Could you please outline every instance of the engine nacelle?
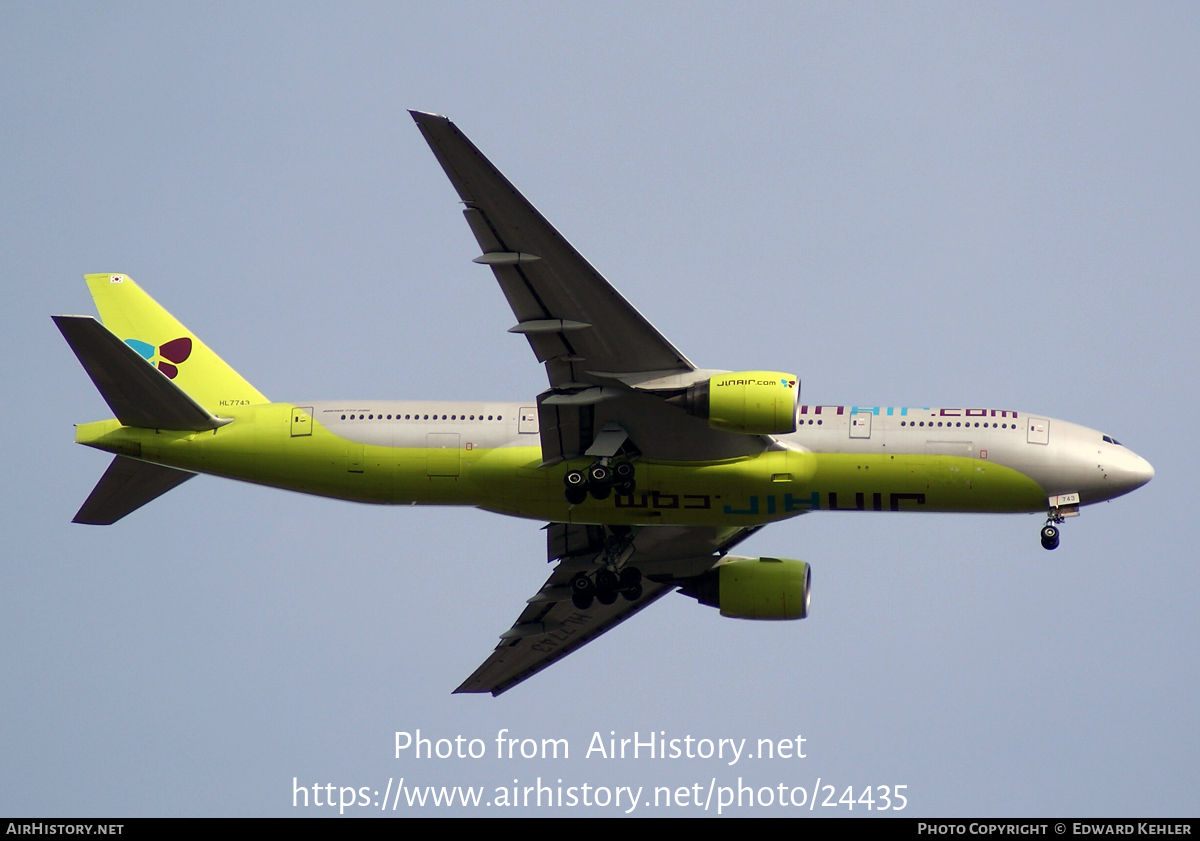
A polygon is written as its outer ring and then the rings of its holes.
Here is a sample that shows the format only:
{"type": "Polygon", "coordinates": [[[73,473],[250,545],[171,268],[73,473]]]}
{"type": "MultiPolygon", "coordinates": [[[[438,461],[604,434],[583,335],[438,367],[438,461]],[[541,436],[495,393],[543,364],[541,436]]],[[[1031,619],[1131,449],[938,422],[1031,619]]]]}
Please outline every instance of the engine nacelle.
{"type": "Polygon", "coordinates": [[[697,599],[699,603],[719,608],[722,616],[747,619],[766,620],[801,619],[807,617],[810,600],[811,572],[808,564],[798,560],[774,558],[755,558],[727,556],[720,565],[681,585],[681,593],[697,599]]]}
{"type": "Polygon", "coordinates": [[[796,431],[801,383],[795,375],[780,372],[760,371],[721,374],[690,386],[682,402],[690,414],[707,419],[710,427],[725,431],[749,434],[784,434],[796,431]]]}

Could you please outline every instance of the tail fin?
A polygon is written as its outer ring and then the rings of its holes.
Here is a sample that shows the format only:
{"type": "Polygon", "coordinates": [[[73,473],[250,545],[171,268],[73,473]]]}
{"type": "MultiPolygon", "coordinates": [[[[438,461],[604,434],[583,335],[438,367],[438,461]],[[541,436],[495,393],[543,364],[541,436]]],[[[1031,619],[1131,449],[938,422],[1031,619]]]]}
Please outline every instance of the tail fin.
{"type": "Polygon", "coordinates": [[[206,410],[214,414],[224,407],[264,403],[268,400],[126,275],[105,273],[84,275],[105,327],[157,368],[206,410]]]}

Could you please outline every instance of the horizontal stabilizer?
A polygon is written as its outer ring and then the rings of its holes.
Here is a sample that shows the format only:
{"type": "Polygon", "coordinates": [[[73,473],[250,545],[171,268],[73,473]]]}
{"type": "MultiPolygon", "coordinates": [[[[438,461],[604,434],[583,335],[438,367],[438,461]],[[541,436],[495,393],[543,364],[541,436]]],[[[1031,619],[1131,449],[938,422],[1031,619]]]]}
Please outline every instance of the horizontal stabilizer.
{"type": "Polygon", "coordinates": [[[213,416],[136,351],[90,316],[53,316],[54,321],[106,402],[123,425],[146,428],[193,431],[214,429],[230,421],[213,416]]]}
{"type": "Polygon", "coordinates": [[[196,475],[192,473],[139,461],[121,456],[116,456],[72,521],[80,524],[107,525],[111,524],[196,475]]]}

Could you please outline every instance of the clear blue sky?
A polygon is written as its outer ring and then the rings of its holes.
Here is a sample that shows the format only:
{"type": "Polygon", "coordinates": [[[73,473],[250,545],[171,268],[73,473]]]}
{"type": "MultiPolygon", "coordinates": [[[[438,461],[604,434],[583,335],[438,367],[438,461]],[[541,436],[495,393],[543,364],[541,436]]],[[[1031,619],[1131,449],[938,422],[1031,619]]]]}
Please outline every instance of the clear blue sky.
{"type": "MultiPolygon", "coordinates": [[[[390,777],[410,785],[573,786],[805,786],[907,785],[908,815],[1196,815],[1200,746],[1195,481],[1200,92],[1200,8],[1193,4],[444,4],[5,4],[0,11],[0,249],[8,263],[0,361],[6,418],[0,512],[0,815],[318,815],[292,806],[293,780],[382,791],[390,777]],[[1068,522],[1056,553],[1038,546],[1039,517],[811,515],[762,531],[744,551],[805,559],[814,566],[813,614],[801,623],[738,623],[675,595],[499,699],[448,694],[484,658],[547,574],[541,525],[470,510],[363,507],[200,477],[108,529],[69,523],[109,459],[72,444],[72,425],[108,413],[48,316],[93,311],[82,273],[126,271],[272,399],[530,399],[545,382],[488,271],[480,268],[453,192],[405,109],[447,113],[611,282],[701,367],[797,370],[808,403],[995,405],[1076,421],[1118,437],[1158,469],[1150,486],[1068,522]],[[583,756],[595,732],[720,739],[805,738],[804,760],[602,760],[583,756]],[[567,738],[568,760],[394,760],[394,731],[436,736],[567,738]]],[[[564,815],[617,814],[616,808],[577,807],[564,815]]]]}

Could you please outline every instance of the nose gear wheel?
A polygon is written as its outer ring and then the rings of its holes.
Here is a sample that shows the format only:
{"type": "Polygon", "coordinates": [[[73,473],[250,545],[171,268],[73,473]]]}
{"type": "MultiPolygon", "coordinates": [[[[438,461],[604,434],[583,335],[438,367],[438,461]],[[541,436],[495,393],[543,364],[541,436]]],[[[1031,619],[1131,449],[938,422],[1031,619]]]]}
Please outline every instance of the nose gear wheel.
{"type": "MultiPolygon", "coordinates": [[[[1041,546],[1047,550],[1054,550],[1059,546],[1061,534],[1059,527],[1068,516],[1078,516],[1078,505],[1074,504],[1063,507],[1057,506],[1052,504],[1047,514],[1047,520],[1040,533],[1041,546]]],[[[1051,502],[1055,502],[1058,498],[1052,497],[1051,502]]]]}
{"type": "Polygon", "coordinates": [[[1041,529],[1041,543],[1044,549],[1051,550],[1055,549],[1059,546],[1060,538],[1060,532],[1056,525],[1048,523],[1041,529]]]}

